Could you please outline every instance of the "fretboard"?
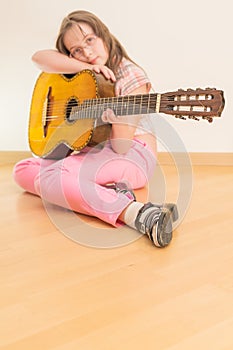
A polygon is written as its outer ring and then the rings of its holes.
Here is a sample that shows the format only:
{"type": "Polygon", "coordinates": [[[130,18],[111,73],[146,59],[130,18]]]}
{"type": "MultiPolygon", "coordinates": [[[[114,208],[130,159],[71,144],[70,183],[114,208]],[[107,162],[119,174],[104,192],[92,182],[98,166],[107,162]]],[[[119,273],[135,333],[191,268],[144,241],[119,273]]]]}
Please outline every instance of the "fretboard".
{"type": "Polygon", "coordinates": [[[72,107],[70,118],[71,120],[84,119],[93,119],[101,117],[102,113],[108,108],[113,110],[116,115],[121,116],[128,115],[147,114],[152,113],[159,112],[160,94],[139,94],[137,95],[133,95],[114,97],[100,98],[94,99],[84,100],[82,104],[77,106],[72,107]]]}

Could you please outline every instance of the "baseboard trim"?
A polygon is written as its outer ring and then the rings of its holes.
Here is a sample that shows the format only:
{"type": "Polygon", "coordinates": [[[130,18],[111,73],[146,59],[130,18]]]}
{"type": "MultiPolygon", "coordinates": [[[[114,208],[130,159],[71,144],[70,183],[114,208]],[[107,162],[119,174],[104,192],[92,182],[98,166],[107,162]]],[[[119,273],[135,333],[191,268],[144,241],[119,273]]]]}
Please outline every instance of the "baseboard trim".
{"type": "MultiPolygon", "coordinates": [[[[158,160],[159,164],[164,165],[171,165],[178,162],[181,163],[186,163],[188,158],[193,165],[202,165],[225,166],[233,166],[233,153],[198,153],[194,152],[186,153],[175,153],[171,154],[167,152],[158,152],[158,160]]],[[[21,160],[32,156],[30,151],[0,151],[0,165],[9,164],[14,164],[21,160]]]]}
{"type": "Polygon", "coordinates": [[[23,159],[28,158],[32,156],[30,151],[0,151],[0,165],[9,164],[14,164],[23,159]]]}
{"type": "Polygon", "coordinates": [[[233,153],[201,153],[197,152],[181,153],[173,153],[171,154],[167,152],[159,152],[158,155],[158,160],[160,164],[165,165],[170,165],[176,163],[183,164],[181,163],[186,164],[189,159],[192,164],[192,165],[221,166],[233,166],[233,153]]]}

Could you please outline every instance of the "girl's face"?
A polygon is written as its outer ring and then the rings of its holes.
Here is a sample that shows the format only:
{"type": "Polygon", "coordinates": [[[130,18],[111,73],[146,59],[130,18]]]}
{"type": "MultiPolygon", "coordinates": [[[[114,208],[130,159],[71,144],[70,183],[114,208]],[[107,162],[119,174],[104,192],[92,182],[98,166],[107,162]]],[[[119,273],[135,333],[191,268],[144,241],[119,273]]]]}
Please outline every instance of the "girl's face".
{"type": "Polygon", "coordinates": [[[81,61],[89,63],[94,65],[98,64],[99,65],[105,65],[108,59],[109,55],[105,46],[102,39],[96,36],[92,29],[88,24],[84,23],[78,23],[80,24],[75,24],[69,29],[67,31],[64,36],[64,44],[67,49],[70,53],[70,56],[81,61]]]}

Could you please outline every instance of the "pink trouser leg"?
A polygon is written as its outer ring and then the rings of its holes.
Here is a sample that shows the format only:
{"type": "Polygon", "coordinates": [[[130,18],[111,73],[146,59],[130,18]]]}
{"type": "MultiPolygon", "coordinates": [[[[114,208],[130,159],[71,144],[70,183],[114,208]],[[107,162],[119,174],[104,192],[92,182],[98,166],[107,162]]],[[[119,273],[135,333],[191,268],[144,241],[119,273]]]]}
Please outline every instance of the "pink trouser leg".
{"type": "MultiPolygon", "coordinates": [[[[40,158],[28,158],[17,163],[14,168],[13,172],[13,176],[16,183],[25,190],[29,192],[38,195],[40,194],[36,192],[35,186],[35,179],[40,171],[42,159],[40,158]]],[[[50,160],[43,160],[43,164],[48,166],[54,163],[54,161],[50,160]]]]}
{"type": "Polygon", "coordinates": [[[86,153],[82,152],[77,155],[73,155],[58,161],[47,160],[30,158],[16,164],[14,171],[14,177],[16,182],[27,191],[39,195],[47,201],[72,210],[81,213],[98,217],[98,218],[115,226],[119,215],[128,205],[132,201],[122,193],[117,193],[113,190],[105,187],[107,183],[126,181],[133,188],[139,188],[145,186],[148,181],[148,176],[152,175],[155,164],[155,160],[151,152],[136,141],[134,145],[126,155],[117,155],[107,144],[103,150],[97,153],[93,152],[86,153]]]}

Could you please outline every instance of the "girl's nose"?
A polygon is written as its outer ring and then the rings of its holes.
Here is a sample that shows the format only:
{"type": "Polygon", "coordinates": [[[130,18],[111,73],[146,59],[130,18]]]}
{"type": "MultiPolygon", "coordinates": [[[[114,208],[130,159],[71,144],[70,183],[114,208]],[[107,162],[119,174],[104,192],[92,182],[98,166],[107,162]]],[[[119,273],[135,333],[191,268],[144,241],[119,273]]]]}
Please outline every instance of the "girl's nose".
{"type": "Polygon", "coordinates": [[[86,48],[83,48],[83,53],[86,58],[87,56],[87,58],[92,56],[92,48],[88,47],[84,47],[86,48]]]}

